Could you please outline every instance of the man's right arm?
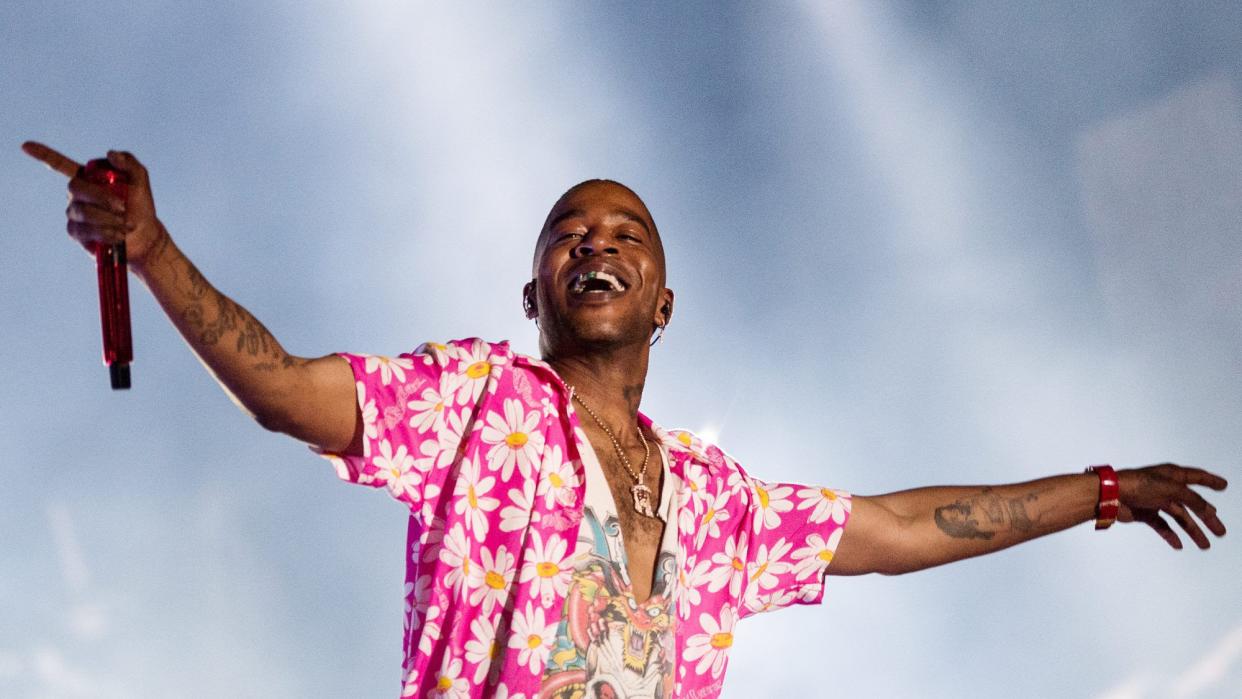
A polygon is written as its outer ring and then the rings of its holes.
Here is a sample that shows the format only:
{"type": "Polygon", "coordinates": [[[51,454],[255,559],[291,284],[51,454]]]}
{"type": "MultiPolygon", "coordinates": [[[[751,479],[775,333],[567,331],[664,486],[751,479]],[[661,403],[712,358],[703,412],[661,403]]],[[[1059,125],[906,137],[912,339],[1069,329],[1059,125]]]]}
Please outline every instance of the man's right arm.
{"type": "Polygon", "coordinates": [[[175,244],[156,215],[147,170],[129,153],[109,152],[109,163],[129,176],[128,196],[122,201],[110,191],[83,178],[77,163],[43,144],[27,142],[22,150],[69,178],[68,234],[90,251],[97,245],[125,241],[131,271],[146,285],[197,356],[235,402],[268,430],[278,431],[330,451],[353,453],[361,452],[361,434],[353,372],[345,360],[334,355],[312,359],[291,356],[259,321],[241,306],[214,288],[175,244]]]}
{"type": "Polygon", "coordinates": [[[330,451],[361,451],[358,412],[353,373],[346,360],[334,355],[310,359],[291,355],[248,310],[212,286],[165,232],[142,265],[134,269],[199,359],[231,398],[266,429],[283,433],[330,451]]]}

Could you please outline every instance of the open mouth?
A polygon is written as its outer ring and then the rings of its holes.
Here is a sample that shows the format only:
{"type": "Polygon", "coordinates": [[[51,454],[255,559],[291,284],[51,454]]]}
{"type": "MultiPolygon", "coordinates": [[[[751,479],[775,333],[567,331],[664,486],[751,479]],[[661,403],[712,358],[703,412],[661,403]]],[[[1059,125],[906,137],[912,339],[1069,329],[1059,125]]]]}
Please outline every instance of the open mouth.
{"type": "Polygon", "coordinates": [[[605,271],[590,271],[576,274],[570,280],[569,289],[570,293],[577,296],[594,295],[601,295],[626,291],[626,286],[624,282],[614,275],[605,271]]]}

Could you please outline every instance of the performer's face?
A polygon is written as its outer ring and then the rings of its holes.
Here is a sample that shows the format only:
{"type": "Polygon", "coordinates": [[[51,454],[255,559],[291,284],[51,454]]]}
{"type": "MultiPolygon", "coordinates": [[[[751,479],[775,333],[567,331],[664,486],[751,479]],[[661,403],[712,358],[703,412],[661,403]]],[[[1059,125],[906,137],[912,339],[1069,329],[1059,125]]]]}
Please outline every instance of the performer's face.
{"type": "Polygon", "coordinates": [[[644,203],[630,190],[613,182],[591,181],[574,187],[557,202],[547,217],[536,248],[533,285],[525,290],[538,315],[544,350],[570,345],[613,345],[647,341],[656,325],[665,324],[671,314],[673,295],[665,286],[665,268],[663,250],[657,229],[644,203]]]}

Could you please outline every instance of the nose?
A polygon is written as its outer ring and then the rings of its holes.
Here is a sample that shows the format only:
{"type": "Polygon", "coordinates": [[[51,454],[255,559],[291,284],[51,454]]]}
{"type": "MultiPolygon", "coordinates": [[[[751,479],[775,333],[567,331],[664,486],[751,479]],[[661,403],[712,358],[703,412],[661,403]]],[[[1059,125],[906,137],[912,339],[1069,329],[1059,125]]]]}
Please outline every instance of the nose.
{"type": "Polygon", "coordinates": [[[614,255],[620,251],[613,245],[612,245],[603,231],[593,230],[586,234],[572,252],[572,257],[577,258],[599,254],[614,255]]]}

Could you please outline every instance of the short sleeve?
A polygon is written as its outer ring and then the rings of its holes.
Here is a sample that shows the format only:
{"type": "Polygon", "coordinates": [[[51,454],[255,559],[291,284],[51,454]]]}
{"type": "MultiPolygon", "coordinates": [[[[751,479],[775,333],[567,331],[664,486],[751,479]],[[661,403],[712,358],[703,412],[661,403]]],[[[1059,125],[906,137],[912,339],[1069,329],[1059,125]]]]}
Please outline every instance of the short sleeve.
{"type": "Polygon", "coordinates": [[[430,512],[441,490],[446,472],[453,461],[484,382],[468,375],[462,359],[472,354],[459,343],[444,344],[426,343],[413,352],[394,357],[362,354],[338,353],[349,363],[354,375],[363,432],[362,455],[349,455],[315,450],[334,464],[338,477],[353,483],[386,488],[393,497],[407,505],[413,513],[430,512]]]}
{"type": "Polygon", "coordinates": [[[743,475],[742,481],[749,491],[748,506],[743,520],[750,527],[745,557],[747,574],[744,581],[740,603],[740,616],[744,616],[798,604],[818,604],[823,598],[824,579],[851,512],[850,495],[843,491],[819,486],[766,482],[743,475]]]}

